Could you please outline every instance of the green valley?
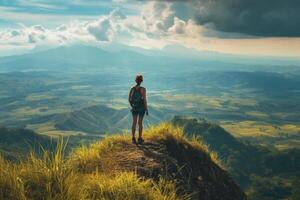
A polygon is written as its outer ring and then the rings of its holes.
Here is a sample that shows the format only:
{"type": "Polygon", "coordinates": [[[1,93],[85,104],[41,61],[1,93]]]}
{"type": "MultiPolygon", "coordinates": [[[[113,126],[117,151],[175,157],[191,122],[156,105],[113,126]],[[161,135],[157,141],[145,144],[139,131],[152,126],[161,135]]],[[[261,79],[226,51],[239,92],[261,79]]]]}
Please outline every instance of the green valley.
{"type": "Polygon", "coordinates": [[[33,54],[0,58],[0,84],[0,125],[3,127],[0,132],[0,144],[2,156],[13,161],[27,156],[33,146],[37,147],[37,154],[42,155],[41,146],[48,151],[53,151],[61,137],[68,142],[66,149],[67,156],[77,148],[119,133],[130,135],[131,117],[128,99],[128,92],[133,83],[134,74],[142,72],[145,78],[150,115],[145,118],[144,125],[146,130],[163,122],[170,121],[176,126],[183,127],[184,132],[190,140],[196,137],[219,157],[219,161],[230,174],[251,200],[288,199],[297,199],[300,184],[296,181],[299,176],[300,108],[300,74],[296,66],[284,66],[287,68],[279,68],[275,65],[244,64],[220,62],[193,58],[186,59],[179,56],[172,61],[168,54],[157,55],[150,51],[140,51],[133,48],[123,54],[85,46],[75,46],[73,47],[62,47],[33,54]],[[72,59],[74,55],[78,55],[76,59],[72,59]],[[182,66],[189,66],[189,70],[182,66]],[[166,62],[158,62],[159,59],[166,62]],[[87,53],[81,54],[83,50],[87,53]]]}

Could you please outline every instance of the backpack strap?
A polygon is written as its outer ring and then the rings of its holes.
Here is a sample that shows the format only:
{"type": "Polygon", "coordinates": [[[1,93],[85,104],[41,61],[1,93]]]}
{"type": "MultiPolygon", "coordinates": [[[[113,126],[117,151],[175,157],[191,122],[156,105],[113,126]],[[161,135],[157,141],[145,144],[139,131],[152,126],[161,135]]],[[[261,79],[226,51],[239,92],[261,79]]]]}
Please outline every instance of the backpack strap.
{"type": "Polygon", "coordinates": [[[130,94],[130,100],[131,100],[134,93],[134,92],[139,91],[140,93],[139,89],[140,91],[140,87],[138,90],[136,87],[137,86],[133,86],[131,89],[130,94]]]}
{"type": "Polygon", "coordinates": [[[140,94],[141,95],[141,99],[144,99],[142,92],[143,87],[140,86],[137,90],[140,94]]]}

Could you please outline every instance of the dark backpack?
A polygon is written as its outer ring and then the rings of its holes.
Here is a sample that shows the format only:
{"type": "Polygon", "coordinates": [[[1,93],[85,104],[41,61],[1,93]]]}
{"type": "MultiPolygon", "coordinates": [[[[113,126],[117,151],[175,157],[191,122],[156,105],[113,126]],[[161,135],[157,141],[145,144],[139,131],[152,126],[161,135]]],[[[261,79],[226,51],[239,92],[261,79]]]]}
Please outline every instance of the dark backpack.
{"type": "Polygon", "coordinates": [[[134,87],[131,95],[131,101],[130,101],[132,108],[136,109],[138,108],[142,108],[143,106],[143,99],[141,91],[141,88],[138,88],[138,89],[134,87]]]}

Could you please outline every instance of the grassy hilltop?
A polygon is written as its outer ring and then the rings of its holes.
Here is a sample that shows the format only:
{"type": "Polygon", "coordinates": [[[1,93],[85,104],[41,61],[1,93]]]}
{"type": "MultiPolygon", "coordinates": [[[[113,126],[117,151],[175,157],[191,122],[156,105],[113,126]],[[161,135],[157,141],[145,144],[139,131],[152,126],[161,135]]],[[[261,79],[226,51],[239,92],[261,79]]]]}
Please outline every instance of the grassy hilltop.
{"type": "Polygon", "coordinates": [[[226,200],[245,199],[245,195],[219,164],[214,153],[210,153],[205,145],[195,138],[188,140],[183,135],[183,130],[170,124],[163,124],[146,130],[145,135],[146,142],[143,146],[131,144],[130,135],[121,135],[111,136],[88,147],[84,146],[75,149],[68,157],[64,158],[65,145],[59,144],[54,154],[46,151],[42,157],[31,154],[28,158],[17,163],[5,161],[2,157],[0,161],[0,199],[68,199],[72,200],[81,199],[170,199],[221,199],[226,200]]]}

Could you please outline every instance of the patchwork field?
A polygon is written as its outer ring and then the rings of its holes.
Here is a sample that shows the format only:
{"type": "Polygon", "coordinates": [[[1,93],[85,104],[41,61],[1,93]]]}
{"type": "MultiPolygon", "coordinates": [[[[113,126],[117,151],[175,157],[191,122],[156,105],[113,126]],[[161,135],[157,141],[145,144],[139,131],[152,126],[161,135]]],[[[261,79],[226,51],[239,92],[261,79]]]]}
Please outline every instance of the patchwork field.
{"type": "MultiPolygon", "coordinates": [[[[298,92],[300,88],[299,79],[300,75],[288,76],[283,73],[257,72],[211,71],[195,70],[195,73],[187,72],[155,75],[150,73],[146,74],[145,84],[150,108],[150,117],[146,119],[146,126],[170,119],[176,115],[185,115],[203,118],[219,123],[236,137],[266,145],[272,145],[279,148],[297,147],[298,143],[300,127],[300,96],[298,92]]],[[[128,92],[132,83],[130,74],[117,74],[113,71],[105,70],[104,71],[67,73],[45,72],[14,72],[0,74],[0,81],[2,85],[0,92],[1,96],[0,101],[0,125],[10,127],[26,127],[39,133],[53,136],[60,135],[83,135],[104,134],[110,132],[125,131],[130,128],[130,115],[128,101],[128,92]],[[110,115],[105,109],[97,112],[92,109],[101,106],[106,107],[114,113],[114,120],[109,120],[110,115]]]]}

